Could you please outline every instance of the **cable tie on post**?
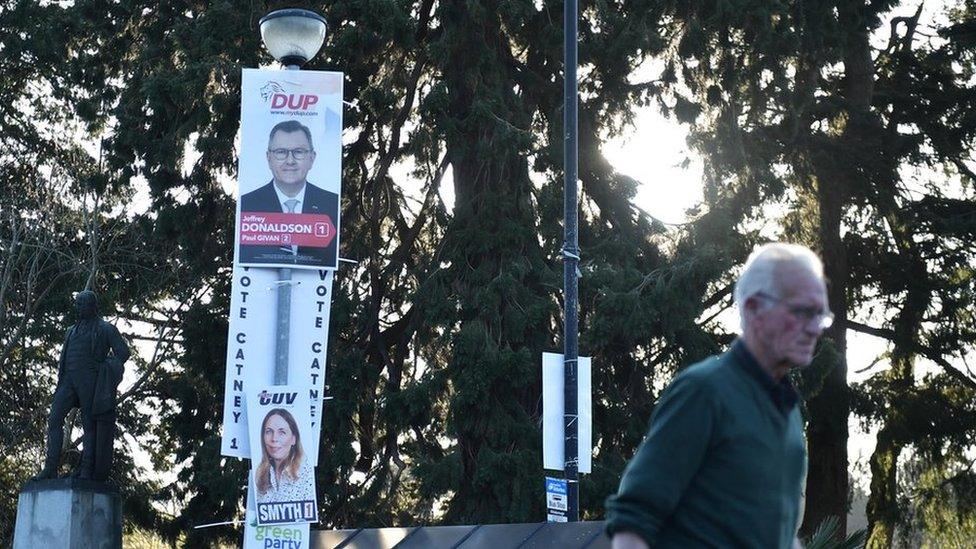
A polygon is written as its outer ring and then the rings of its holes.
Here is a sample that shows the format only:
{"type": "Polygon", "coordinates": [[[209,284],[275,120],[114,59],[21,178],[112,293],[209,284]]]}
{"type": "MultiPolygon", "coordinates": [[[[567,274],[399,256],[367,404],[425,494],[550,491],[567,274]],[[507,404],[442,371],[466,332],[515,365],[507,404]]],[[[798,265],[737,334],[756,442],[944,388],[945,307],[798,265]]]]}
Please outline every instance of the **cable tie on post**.
{"type": "Polygon", "coordinates": [[[285,285],[289,285],[296,286],[301,284],[301,281],[291,280],[278,280],[272,282],[266,289],[270,291],[276,287],[284,286],[285,285]]]}
{"type": "Polygon", "coordinates": [[[568,258],[569,259],[574,259],[578,261],[581,259],[580,256],[571,252],[566,250],[564,246],[560,252],[562,257],[564,261],[568,258]]]}
{"type": "Polygon", "coordinates": [[[193,529],[199,529],[218,526],[227,525],[232,525],[241,524],[245,523],[245,520],[233,520],[231,521],[227,521],[196,525],[193,529]]]}
{"type": "Polygon", "coordinates": [[[581,260],[580,256],[572,252],[567,251],[564,247],[560,251],[562,261],[566,261],[568,259],[573,259],[577,261],[576,270],[575,268],[577,278],[582,278],[582,274],[580,269],[578,265],[581,260]]]}

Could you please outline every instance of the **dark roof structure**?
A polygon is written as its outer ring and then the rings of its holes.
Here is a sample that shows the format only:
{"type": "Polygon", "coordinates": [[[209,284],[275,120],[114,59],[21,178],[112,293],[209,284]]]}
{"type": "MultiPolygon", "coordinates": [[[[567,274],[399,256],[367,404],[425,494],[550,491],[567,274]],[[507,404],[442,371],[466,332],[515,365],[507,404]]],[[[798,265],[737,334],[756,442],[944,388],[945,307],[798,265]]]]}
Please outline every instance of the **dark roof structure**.
{"type": "Polygon", "coordinates": [[[602,522],[501,524],[450,526],[331,530],[311,531],[310,548],[317,549],[472,549],[513,549],[548,548],[571,549],[610,549],[610,542],[603,532],[604,526],[602,522]]]}

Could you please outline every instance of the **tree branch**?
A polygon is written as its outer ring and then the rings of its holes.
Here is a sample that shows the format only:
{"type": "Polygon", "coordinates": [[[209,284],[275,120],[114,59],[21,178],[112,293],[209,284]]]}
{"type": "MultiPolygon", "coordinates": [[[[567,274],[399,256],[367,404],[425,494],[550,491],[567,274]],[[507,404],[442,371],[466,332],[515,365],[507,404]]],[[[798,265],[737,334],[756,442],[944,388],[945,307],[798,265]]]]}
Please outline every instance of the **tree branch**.
{"type": "MultiPolygon", "coordinates": [[[[959,381],[970,389],[976,390],[976,381],[951,365],[944,357],[930,348],[910,342],[907,347],[910,351],[930,360],[940,366],[949,375],[959,381]]],[[[905,343],[898,340],[893,330],[873,327],[849,319],[842,321],[845,327],[854,331],[871,335],[896,343],[901,344],[905,343]]]]}

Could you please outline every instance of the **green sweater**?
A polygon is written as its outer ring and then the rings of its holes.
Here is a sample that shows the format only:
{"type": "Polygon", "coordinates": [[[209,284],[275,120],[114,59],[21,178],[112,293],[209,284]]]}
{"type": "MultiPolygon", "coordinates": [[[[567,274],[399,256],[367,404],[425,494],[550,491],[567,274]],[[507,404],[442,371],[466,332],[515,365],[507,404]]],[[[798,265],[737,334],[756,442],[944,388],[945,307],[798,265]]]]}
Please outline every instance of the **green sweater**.
{"type": "Polygon", "coordinates": [[[652,415],[649,433],[624,472],[618,493],[607,500],[607,533],[630,531],[642,537],[652,547],[712,547],[791,548],[798,524],[802,486],[805,477],[806,455],[801,415],[794,403],[774,399],[773,393],[790,383],[776,384],[764,373],[739,340],[729,352],[694,365],[680,373],[662,395],[652,415]]]}

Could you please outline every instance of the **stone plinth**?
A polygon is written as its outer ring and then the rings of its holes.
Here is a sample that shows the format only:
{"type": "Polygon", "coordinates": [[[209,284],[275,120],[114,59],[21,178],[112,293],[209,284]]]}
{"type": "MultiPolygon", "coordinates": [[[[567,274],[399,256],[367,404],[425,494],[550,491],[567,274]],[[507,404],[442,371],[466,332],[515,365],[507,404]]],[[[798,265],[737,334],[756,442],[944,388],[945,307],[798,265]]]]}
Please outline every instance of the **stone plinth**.
{"type": "Polygon", "coordinates": [[[121,548],[122,519],[120,498],[117,491],[107,483],[66,478],[28,482],[19,495],[13,549],[44,549],[48,548],[83,549],[110,549],[121,548]]]}

